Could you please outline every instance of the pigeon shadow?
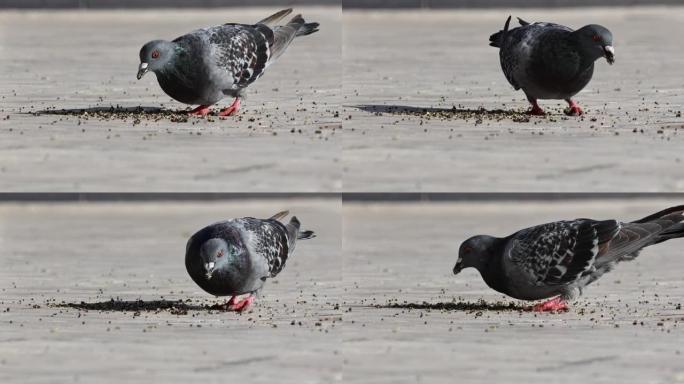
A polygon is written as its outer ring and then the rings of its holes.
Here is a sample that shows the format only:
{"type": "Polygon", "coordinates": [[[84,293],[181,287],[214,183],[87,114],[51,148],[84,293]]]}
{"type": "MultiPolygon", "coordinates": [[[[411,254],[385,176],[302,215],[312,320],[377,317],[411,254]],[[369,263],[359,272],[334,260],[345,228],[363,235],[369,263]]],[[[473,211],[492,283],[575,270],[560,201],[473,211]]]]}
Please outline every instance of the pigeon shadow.
{"type": "Polygon", "coordinates": [[[485,109],[484,107],[474,108],[458,108],[454,106],[450,108],[430,107],[421,107],[401,105],[356,105],[351,107],[356,108],[360,110],[378,115],[387,114],[449,119],[490,119],[494,120],[511,119],[515,121],[524,122],[530,121],[530,117],[525,111],[517,110],[493,109],[485,109]]]}
{"type": "Polygon", "coordinates": [[[450,311],[467,312],[490,311],[516,311],[514,312],[528,311],[530,307],[518,305],[513,302],[501,302],[489,303],[482,300],[477,302],[444,302],[430,303],[426,302],[418,303],[395,303],[375,306],[376,308],[397,309],[405,309],[450,311]]]}
{"type": "Polygon", "coordinates": [[[153,115],[176,116],[184,116],[188,114],[188,110],[177,110],[154,107],[145,107],[141,106],[133,107],[123,107],[116,105],[118,106],[101,107],[79,108],[47,109],[33,112],[29,112],[34,115],[51,115],[74,116],[84,116],[88,115],[99,116],[103,116],[110,115],[119,117],[137,115],[153,115]]]}
{"type": "Polygon", "coordinates": [[[156,313],[166,311],[178,315],[185,315],[190,311],[227,311],[225,304],[215,304],[211,305],[203,304],[192,304],[179,300],[175,301],[157,300],[146,301],[142,300],[127,301],[116,299],[112,299],[108,301],[95,302],[63,303],[52,304],[53,307],[70,308],[84,310],[119,312],[154,312],[156,313]]]}

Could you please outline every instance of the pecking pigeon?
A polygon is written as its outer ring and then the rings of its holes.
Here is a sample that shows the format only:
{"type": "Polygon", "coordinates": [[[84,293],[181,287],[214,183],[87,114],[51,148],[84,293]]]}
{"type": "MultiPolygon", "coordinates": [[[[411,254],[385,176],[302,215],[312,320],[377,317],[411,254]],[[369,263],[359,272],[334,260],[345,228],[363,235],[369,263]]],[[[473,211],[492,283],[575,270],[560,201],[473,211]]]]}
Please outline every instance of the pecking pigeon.
{"type": "Polygon", "coordinates": [[[567,310],[567,302],[580,296],[585,286],[593,282],[610,270],[619,262],[636,258],[642,248],[675,238],[684,237],[684,205],[664,210],[637,221],[624,223],[614,220],[601,221],[586,219],[553,222],[523,229],[505,238],[500,238],[484,235],[474,236],[461,244],[458,259],[453,271],[457,275],[463,268],[472,267],[477,268],[488,287],[517,299],[526,300],[552,299],[537,305],[533,309],[537,311],[567,310]]]}
{"type": "Polygon", "coordinates": [[[288,224],[283,224],[278,220],[288,216],[288,211],[280,212],[268,219],[258,219],[249,217],[233,219],[212,224],[198,231],[187,241],[185,260],[186,268],[193,281],[208,293],[218,296],[232,296],[227,303],[228,310],[243,311],[254,301],[255,295],[263,286],[267,278],[275,277],[284,267],[289,256],[293,253],[297,240],[316,237],[312,231],[300,231],[300,223],[294,215],[288,224]],[[248,294],[246,298],[238,300],[237,296],[248,294]]]}
{"type": "Polygon", "coordinates": [[[141,79],[148,71],[154,72],[161,87],[168,95],[181,103],[200,105],[189,113],[205,117],[210,111],[210,106],[227,96],[234,97],[234,101],[230,106],[219,113],[220,116],[229,116],[238,112],[244,89],[262,75],[267,67],[283,53],[295,37],[308,35],[318,31],[319,23],[306,23],[300,15],[295,16],[285,25],[274,25],[293,11],[286,9],[264,19],[253,25],[231,23],[197,30],[171,41],[157,40],[151,41],[144,45],[140,52],[140,62],[137,78],[141,79]]]}
{"type": "Polygon", "coordinates": [[[562,25],[541,22],[531,23],[518,19],[521,26],[509,30],[510,15],[505,24],[504,29],[490,36],[490,46],[500,48],[500,60],[502,69],[508,81],[516,90],[521,89],[525,92],[528,101],[532,104],[532,108],[528,113],[535,115],[545,115],[537,102],[538,99],[563,99],[570,105],[565,114],[572,115],[582,115],[582,109],[571,98],[585,87],[592,78],[595,60],[604,56],[609,64],[614,64],[614,51],[611,31],[602,26],[593,24],[585,26],[575,31],[562,25]]]}

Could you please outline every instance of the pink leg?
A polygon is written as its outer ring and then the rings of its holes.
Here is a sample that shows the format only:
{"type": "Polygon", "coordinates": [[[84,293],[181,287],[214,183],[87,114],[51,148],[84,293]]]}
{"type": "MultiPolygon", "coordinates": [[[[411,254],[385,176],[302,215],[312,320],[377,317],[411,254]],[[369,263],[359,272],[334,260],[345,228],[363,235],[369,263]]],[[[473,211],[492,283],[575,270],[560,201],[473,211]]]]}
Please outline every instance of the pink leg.
{"type": "Polygon", "coordinates": [[[239,98],[235,98],[235,99],[231,105],[222,111],[217,115],[222,116],[230,116],[235,115],[239,111],[240,105],[240,100],[239,98]]]}
{"type": "Polygon", "coordinates": [[[238,312],[242,312],[248,308],[254,301],[255,297],[250,294],[250,295],[245,298],[241,300],[236,302],[236,296],[231,297],[231,298],[228,303],[228,309],[234,311],[238,312]]]}
{"type": "Polygon", "coordinates": [[[565,110],[565,114],[571,116],[579,116],[583,114],[583,112],[579,105],[574,101],[571,99],[566,99],[566,103],[567,101],[569,105],[569,108],[565,110]]]}
{"type": "Polygon", "coordinates": [[[201,105],[189,112],[188,113],[189,115],[202,116],[202,117],[207,115],[210,111],[210,106],[206,105],[201,105]]]}
{"type": "Polygon", "coordinates": [[[544,116],[545,114],[544,110],[539,106],[536,99],[528,99],[533,107],[527,112],[527,114],[532,115],[544,116]]]}
{"type": "Polygon", "coordinates": [[[536,312],[554,312],[567,311],[568,307],[567,302],[560,296],[558,296],[542,303],[534,305],[531,309],[536,312]]]}

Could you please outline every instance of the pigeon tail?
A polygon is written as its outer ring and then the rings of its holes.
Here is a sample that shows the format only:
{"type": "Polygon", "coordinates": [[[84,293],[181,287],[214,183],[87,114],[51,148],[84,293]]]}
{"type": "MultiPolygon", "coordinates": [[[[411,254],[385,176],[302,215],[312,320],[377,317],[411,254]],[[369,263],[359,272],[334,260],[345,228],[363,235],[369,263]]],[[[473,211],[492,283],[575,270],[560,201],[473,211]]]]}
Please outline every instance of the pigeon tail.
{"type": "Polygon", "coordinates": [[[508,31],[510,22],[511,20],[511,16],[509,16],[504,26],[504,29],[497,32],[491,35],[489,39],[490,43],[489,46],[500,48],[502,43],[503,39],[508,31]]]}
{"type": "Polygon", "coordinates": [[[679,206],[671,207],[666,209],[650,215],[639,220],[632,222],[635,223],[645,223],[650,222],[654,220],[660,219],[673,214],[678,214],[684,218],[684,204],[679,206]]]}
{"type": "Polygon", "coordinates": [[[300,231],[301,224],[297,217],[293,216],[288,224],[286,224],[288,243],[289,253],[291,254],[295,247],[296,241],[302,239],[309,239],[315,237],[314,231],[300,231]]]}
{"type": "Polygon", "coordinates": [[[654,243],[659,243],[668,240],[676,238],[684,237],[684,223],[679,223],[669,228],[665,231],[659,234],[654,243]]]}
{"type": "Polygon", "coordinates": [[[285,9],[278,12],[256,23],[258,24],[262,24],[267,26],[271,26],[273,25],[288,15],[292,12],[292,8],[288,8],[290,9],[285,9]]]}
{"type": "Polygon", "coordinates": [[[274,220],[279,220],[285,217],[289,214],[289,211],[285,210],[277,213],[270,217],[269,219],[274,220]]]}
{"type": "Polygon", "coordinates": [[[310,239],[316,237],[315,233],[313,231],[307,230],[308,231],[303,231],[298,234],[298,240],[310,239]]]}
{"type": "Polygon", "coordinates": [[[655,222],[661,225],[665,225],[666,227],[662,232],[658,233],[652,244],[656,244],[668,240],[681,237],[684,237],[684,205],[680,205],[663,210],[634,222],[641,224],[655,222]]]}
{"type": "Polygon", "coordinates": [[[306,23],[301,15],[296,15],[289,21],[287,25],[275,27],[273,30],[274,34],[274,41],[271,47],[271,56],[269,61],[271,62],[278,58],[287,48],[295,37],[308,35],[318,31],[319,23],[306,23]]]}

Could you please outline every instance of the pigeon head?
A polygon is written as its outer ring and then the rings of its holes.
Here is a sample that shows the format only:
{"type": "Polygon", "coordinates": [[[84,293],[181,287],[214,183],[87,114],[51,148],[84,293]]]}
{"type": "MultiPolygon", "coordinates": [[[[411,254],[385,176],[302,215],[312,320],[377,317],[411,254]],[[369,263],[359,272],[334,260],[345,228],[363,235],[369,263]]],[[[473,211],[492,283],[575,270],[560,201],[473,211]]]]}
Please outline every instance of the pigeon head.
{"type": "Polygon", "coordinates": [[[608,63],[612,65],[615,60],[615,54],[613,46],[613,39],[612,34],[609,30],[602,26],[593,24],[582,27],[582,28],[574,32],[576,38],[580,49],[584,55],[592,60],[592,61],[602,57],[605,57],[608,63]]]}
{"type": "Polygon", "coordinates": [[[150,42],[149,42],[142,47],[140,51],[140,63],[137,75],[137,79],[140,79],[149,71],[155,72],[161,70],[174,57],[175,47],[174,43],[162,40],[155,40],[150,42]]]}
{"type": "Polygon", "coordinates": [[[458,259],[453,269],[453,273],[457,274],[465,268],[473,267],[479,270],[482,267],[486,265],[491,255],[495,245],[499,239],[491,236],[483,235],[479,235],[470,238],[462,243],[459,249],[459,254],[458,259]]]}
{"type": "Polygon", "coordinates": [[[211,279],[216,271],[224,268],[234,261],[239,254],[239,249],[235,246],[220,238],[212,238],[203,243],[200,249],[200,254],[206,274],[207,280],[211,279]]]}

